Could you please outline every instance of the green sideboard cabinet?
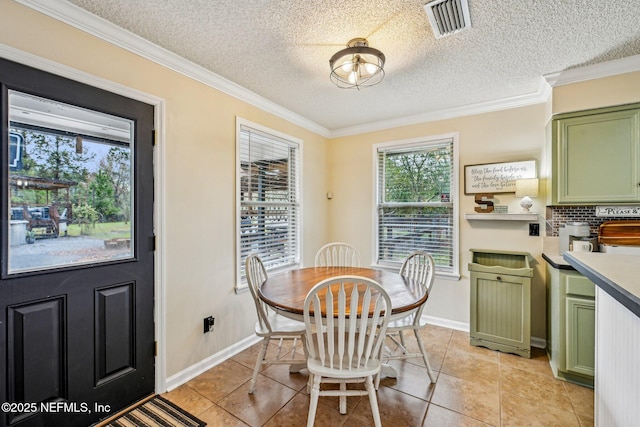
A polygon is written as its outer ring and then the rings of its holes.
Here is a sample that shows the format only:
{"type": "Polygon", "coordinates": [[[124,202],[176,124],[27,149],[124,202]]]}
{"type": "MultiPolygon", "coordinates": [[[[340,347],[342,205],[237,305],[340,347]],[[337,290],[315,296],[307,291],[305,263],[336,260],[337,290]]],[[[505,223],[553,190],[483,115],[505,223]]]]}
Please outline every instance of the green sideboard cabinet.
{"type": "Polygon", "coordinates": [[[554,377],[587,386],[593,387],[594,381],[595,353],[595,285],[587,278],[574,270],[559,269],[547,264],[547,352],[554,377]]]}
{"type": "Polygon", "coordinates": [[[533,270],[529,263],[530,254],[526,252],[506,251],[499,251],[487,249],[471,249],[472,259],[468,266],[470,274],[470,344],[504,352],[512,353],[531,358],[531,302],[531,285],[533,270]]]}
{"type": "Polygon", "coordinates": [[[640,203],[640,104],[630,104],[621,106],[554,115],[551,124],[551,145],[548,153],[552,170],[547,193],[549,197],[548,204],[555,205],[595,204],[602,203],[640,203]]]}

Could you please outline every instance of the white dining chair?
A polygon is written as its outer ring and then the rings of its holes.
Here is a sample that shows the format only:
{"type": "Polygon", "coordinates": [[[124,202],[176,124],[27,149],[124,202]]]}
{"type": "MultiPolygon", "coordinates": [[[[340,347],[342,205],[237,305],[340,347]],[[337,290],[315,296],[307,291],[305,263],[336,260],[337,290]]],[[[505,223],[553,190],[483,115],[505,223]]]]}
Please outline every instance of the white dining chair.
{"type": "MultiPolygon", "coordinates": [[[[396,319],[390,322],[386,332],[387,336],[397,346],[392,353],[388,348],[383,353],[383,361],[416,358],[422,358],[427,369],[428,376],[433,384],[437,381],[430,365],[427,353],[425,349],[423,341],[420,335],[420,330],[424,329],[427,325],[422,320],[422,315],[426,301],[421,304],[417,310],[413,311],[410,315],[396,319]],[[405,342],[404,331],[413,331],[419,348],[419,353],[412,353],[408,351],[405,342]]],[[[414,281],[414,283],[422,287],[428,296],[430,293],[434,282],[435,274],[435,266],[433,258],[429,253],[422,251],[418,251],[409,255],[404,261],[400,269],[400,274],[405,277],[414,281]]],[[[377,378],[376,385],[378,385],[379,378],[377,378]]]]}
{"type": "Polygon", "coordinates": [[[360,253],[356,248],[346,243],[340,242],[332,242],[321,247],[317,252],[315,256],[315,267],[337,266],[338,267],[360,267],[360,253]]]}
{"type": "Polygon", "coordinates": [[[305,326],[303,322],[287,318],[277,313],[259,298],[258,289],[267,278],[267,273],[263,263],[257,254],[250,254],[245,260],[245,270],[249,289],[254,301],[258,319],[255,325],[255,334],[263,339],[262,344],[256,362],[249,389],[250,394],[254,393],[261,366],[271,364],[282,364],[297,365],[306,363],[306,348],[303,344],[305,359],[296,359],[296,345],[298,338],[304,343],[305,326]],[[276,354],[268,359],[268,346],[273,340],[278,342],[276,354]],[[284,341],[292,341],[290,357],[286,358],[282,353],[284,341]]]}
{"type": "Polygon", "coordinates": [[[391,302],[389,296],[382,286],[373,280],[356,276],[336,276],[322,281],[312,288],[305,299],[303,314],[306,328],[307,362],[311,386],[307,427],[313,426],[319,398],[321,396],[339,396],[340,414],[347,414],[347,396],[359,396],[368,395],[375,426],[381,426],[381,422],[373,379],[381,370],[380,354],[391,311],[391,302]],[[339,390],[320,390],[321,383],[339,383],[339,390]],[[365,383],[365,389],[347,389],[347,383],[365,383]],[[321,307],[326,307],[326,313],[322,312],[321,307]]]}

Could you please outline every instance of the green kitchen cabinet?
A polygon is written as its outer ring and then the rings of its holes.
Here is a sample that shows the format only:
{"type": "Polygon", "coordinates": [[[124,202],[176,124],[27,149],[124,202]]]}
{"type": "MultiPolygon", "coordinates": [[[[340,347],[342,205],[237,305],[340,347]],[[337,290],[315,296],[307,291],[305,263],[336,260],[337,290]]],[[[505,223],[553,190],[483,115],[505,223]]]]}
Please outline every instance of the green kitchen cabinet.
{"type": "Polygon", "coordinates": [[[484,250],[480,249],[471,249],[473,255],[468,267],[470,272],[470,344],[519,355],[531,358],[530,311],[531,281],[533,270],[529,264],[530,253],[524,252],[484,250]]]}
{"type": "Polygon", "coordinates": [[[621,106],[554,115],[551,130],[550,164],[552,169],[547,191],[549,197],[548,204],[555,205],[595,204],[602,203],[631,203],[640,202],[640,104],[631,104],[621,106]]]}
{"type": "Polygon", "coordinates": [[[574,270],[566,269],[559,269],[547,264],[547,352],[554,377],[587,386],[593,387],[594,380],[595,352],[595,285],[587,278],[574,270]]]}

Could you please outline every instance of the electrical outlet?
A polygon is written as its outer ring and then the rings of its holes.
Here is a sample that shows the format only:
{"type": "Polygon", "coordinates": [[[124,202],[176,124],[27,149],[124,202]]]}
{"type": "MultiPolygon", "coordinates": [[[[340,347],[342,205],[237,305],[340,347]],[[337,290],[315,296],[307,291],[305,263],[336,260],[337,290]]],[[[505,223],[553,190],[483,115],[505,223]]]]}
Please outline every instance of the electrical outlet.
{"type": "Polygon", "coordinates": [[[206,333],[214,331],[213,330],[215,320],[213,316],[210,316],[203,319],[203,333],[206,333]]]}
{"type": "Polygon", "coordinates": [[[540,225],[537,223],[530,223],[529,226],[529,236],[539,236],[540,229],[539,231],[539,229],[540,225]]]}

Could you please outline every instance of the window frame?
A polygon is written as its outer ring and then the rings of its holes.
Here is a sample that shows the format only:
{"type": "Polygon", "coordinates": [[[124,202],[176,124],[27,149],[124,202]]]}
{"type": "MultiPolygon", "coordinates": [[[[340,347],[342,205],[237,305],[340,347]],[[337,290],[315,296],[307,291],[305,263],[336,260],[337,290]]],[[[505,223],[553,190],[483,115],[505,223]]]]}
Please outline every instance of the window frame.
{"type": "Polygon", "coordinates": [[[460,276],[460,252],[459,234],[460,230],[459,217],[460,202],[459,197],[460,193],[459,182],[459,132],[441,134],[378,143],[373,145],[373,192],[372,221],[373,227],[372,234],[373,238],[372,253],[373,266],[380,268],[398,270],[401,262],[379,261],[379,220],[378,209],[381,198],[380,191],[379,159],[378,155],[380,150],[390,151],[424,147],[440,144],[446,141],[452,141],[452,159],[451,192],[450,201],[453,205],[452,258],[451,272],[442,271],[437,268],[435,272],[438,277],[458,280],[460,276]]]}
{"type": "Polygon", "coordinates": [[[297,153],[296,158],[296,172],[295,183],[297,199],[296,238],[292,245],[295,250],[295,262],[284,267],[271,268],[267,266],[267,272],[271,274],[277,272],[299,268],[301,260],[302,237],[302,212],[303,206],[302,201],[303,175],[302,171],[303,157],[303,140],[236,116],[236,152],[235,167],[236,171],[235,188],[235,261],[235,269],[236,273],[235,284],[235,290],[237,293],[248,289],[247,279],[242,277],[242,264],[244,260],[242,256],[241,245],[241,214],[242,210],[241,163],[241,128],[245,127],[261,133],[270,135],[296,148],[297,153]]]}

